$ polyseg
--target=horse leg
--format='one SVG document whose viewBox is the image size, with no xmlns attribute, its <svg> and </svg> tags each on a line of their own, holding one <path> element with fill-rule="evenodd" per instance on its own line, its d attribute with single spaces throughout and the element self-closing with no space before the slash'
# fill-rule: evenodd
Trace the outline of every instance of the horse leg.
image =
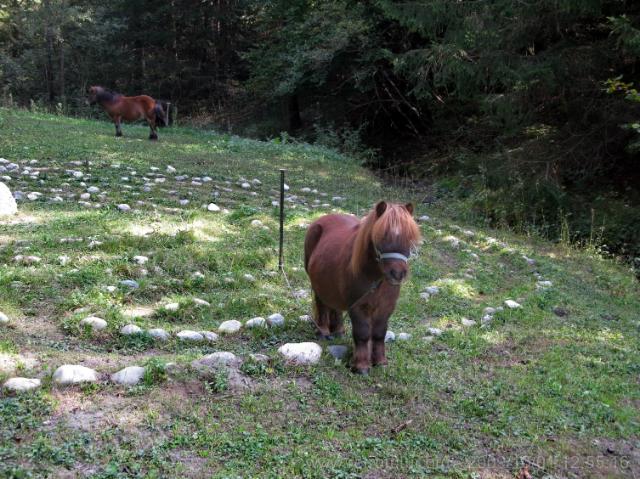
<svg viewBox="0 0 640 479">
<path fill-rule="evenodd" d="M 371 364 L 371 326 L 370 319 L 363 311 L 356 308 L 349 311 L 352 324 L 352 329 L 354 344 L 352 371 L 358 374 L 367 375 Z"/>
<path fill-rule="evenodd" d="M 385 354 L 385 340 L 388 324 L 388 320 L 389 316 L 378 316 L 373 318 L 372 325 L 372 363 L 374 366 L 383 365 L 387 365 L 388 361 Z"/>
<path fill-rule="evenodd" d="M 150 140 L 157 140 L 158 138 L 156 130 L 157 129 L 156 124 L 155 114 L 151 113 L 153 114 L 149 116 L 147 116 L 147 121 L 149 125 L 150 129 L 149 141 Z"/>
<path fill-rule="evenodd" d="M 343 316 L 341 312 L 337 310 L 332 309 L 329 313 L 329 328 L 330 334 L 334 337 L 341 337 L 344 335 L 344 331 Z"/>
<path fill-rule="evenodd" d="M 330 315 L 332 310 L 327 307 L 319 298 L 314 292 L 314 322 L 316 326 L 317 330 L 317 336 L 321 339 L 332 339 L 330 331 Z"/>
<path fill-rule="evenodd" d="M 116 137 L 118 137 L 122 136 L 121 125 L 121 118 L 120 116 L 116 116 L 113 120 L 115 125 L 116 133 Z"/>
</svg>

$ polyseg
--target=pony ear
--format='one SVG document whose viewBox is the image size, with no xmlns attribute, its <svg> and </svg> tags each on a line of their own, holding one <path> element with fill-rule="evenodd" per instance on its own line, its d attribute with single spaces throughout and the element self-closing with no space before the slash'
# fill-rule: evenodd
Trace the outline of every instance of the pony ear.
<svg viewBox="0 0 640 479">
<path fill-rule="evenodd" d="M 412 203 L 411 202 L 404 204 L 405 209 L 409 212 L 409 214 L 413 215 L 414 209 L 414 207 Z"/>
<path fill-rule="evenodd" d="M 386 211 L 387 207 L 387 203 L 385 201 L 381 201 L 377 203 L 375 207 L 376 215 L 378 218 L 382 216 L 382 214 Z"/>
</svg>

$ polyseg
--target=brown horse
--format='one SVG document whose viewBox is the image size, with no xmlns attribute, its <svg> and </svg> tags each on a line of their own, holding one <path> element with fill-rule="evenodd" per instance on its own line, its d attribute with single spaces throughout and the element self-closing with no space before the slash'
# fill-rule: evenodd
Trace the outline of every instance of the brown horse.
<svg viewBox="0 0 640 479">
<path fill-rule="evenodd" d="M 115 125 L 116 131 L 116 136 L 122 136 L 121 123 L 123 120 L 129 122 L 145 119 L 151 128 L 149 139 L 154 140 L 158 139 L 156 128 L 161 120 L 166 126 L 167 122 L 167 116 L 159 103 L 149 96 L 145 95 L 128 97 L 116 93 L 99 86 L 91 86 L 88 91 L 89 96 L 88 101 L 91 105 L 98 103 L 108 114 Z"/>
<path fill-rule="evenodd" d="M 399 295 L 401 283 L 406 279 L 408 271 L 407 261 L 411 251 L 420 241 L 420 231 L 412 216 L 414 206 L 387 203 L 381 200 L 366 217 L 359 221 L 355 216 L 334 214 L 324 216 L 315 221 L 308 229 L 305 240 L 305 268 L 310 279 L 314 295 L 314 320 L 321 338 L 328 339 L 344 333 L 342 312 L 347 310 L 351 320 L 355 346 L 352 367 L 353 371 L 362 374 L 367 374 L 371 365 L 383 365 L 387 363 L 385 352 L 385 339 L 389 317 L 394 310 Z"/>
</svg>

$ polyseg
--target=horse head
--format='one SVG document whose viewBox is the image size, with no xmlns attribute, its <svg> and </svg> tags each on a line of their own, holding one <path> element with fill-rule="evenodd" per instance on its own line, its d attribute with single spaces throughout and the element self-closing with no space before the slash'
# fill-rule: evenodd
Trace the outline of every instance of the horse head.
<svg viewBox="0 0 640 479">
<path fill-rule="evenodd" d="M 352 266 L 360 270 L 373 260 L 380 275 L 391 284 L 400 285 L 406 278 L 409 270 L 408 259 L 412 251 L 420 241 L 421 236 L 420 231 L 413 218 L 413 207 L 412 203 L 402 204 L 396 204 L 380 201 L 363 221 L 357 239 L 352 262 Z"/>
<path fill-rule="evenodd" d="M 104 90 L 102 87 L 98 86 L 90 86 L 87 92 L 88 93 L 87 104 L 89 105 L 93 105 L 97 103 L 98 101 L 98 95 Z"/>
</svg>

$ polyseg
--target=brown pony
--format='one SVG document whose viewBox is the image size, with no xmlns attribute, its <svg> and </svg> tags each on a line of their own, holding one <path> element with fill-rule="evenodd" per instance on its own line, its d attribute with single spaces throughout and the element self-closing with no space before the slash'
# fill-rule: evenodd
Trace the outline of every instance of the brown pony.
<svg viewBox="0 0 640 479">
<path fill-rule="evenodd" d="M 401 285 L 408 273 L 407 260 L 411 251 L 420 241 L 420 231 L 412 216 L 413 204 L 400 205 L 380 201 L 366 217 L 360 220 L 353 216 L 333 214 L 324 216 L 315 221 L 308 229 L 305 240 L 305 268 L 310 279 L 314 295 L 314 319 L 320 338 L 327 339 L 344 334 L 342 312 L 347 310 L 351 320 L 355 347 L 353 357 L 352 370 L 360 374 L 367 374 L 371 365 L 386 365 L 385 340 L 389 318 L 395 308 Z"/>
<path fill-rule="evenodd" d="M 145 119 L 151 128 L 149 139 L 154 140 L 158 139 L 156 130 L 160 120 L 167 125 L 167 117 L 160 104 L 150 96 L 144 95 L 128 97 L 115 93 L 100 86 L 91 86 L 88 91 L 89 96 L 88 101 L 91 105 L 98 103 L 108 114 L 115 125 L 116 131 L 116 136 L 122 136 L 121 123 L 123 120 L 129 122 Z"/>
</svg>

